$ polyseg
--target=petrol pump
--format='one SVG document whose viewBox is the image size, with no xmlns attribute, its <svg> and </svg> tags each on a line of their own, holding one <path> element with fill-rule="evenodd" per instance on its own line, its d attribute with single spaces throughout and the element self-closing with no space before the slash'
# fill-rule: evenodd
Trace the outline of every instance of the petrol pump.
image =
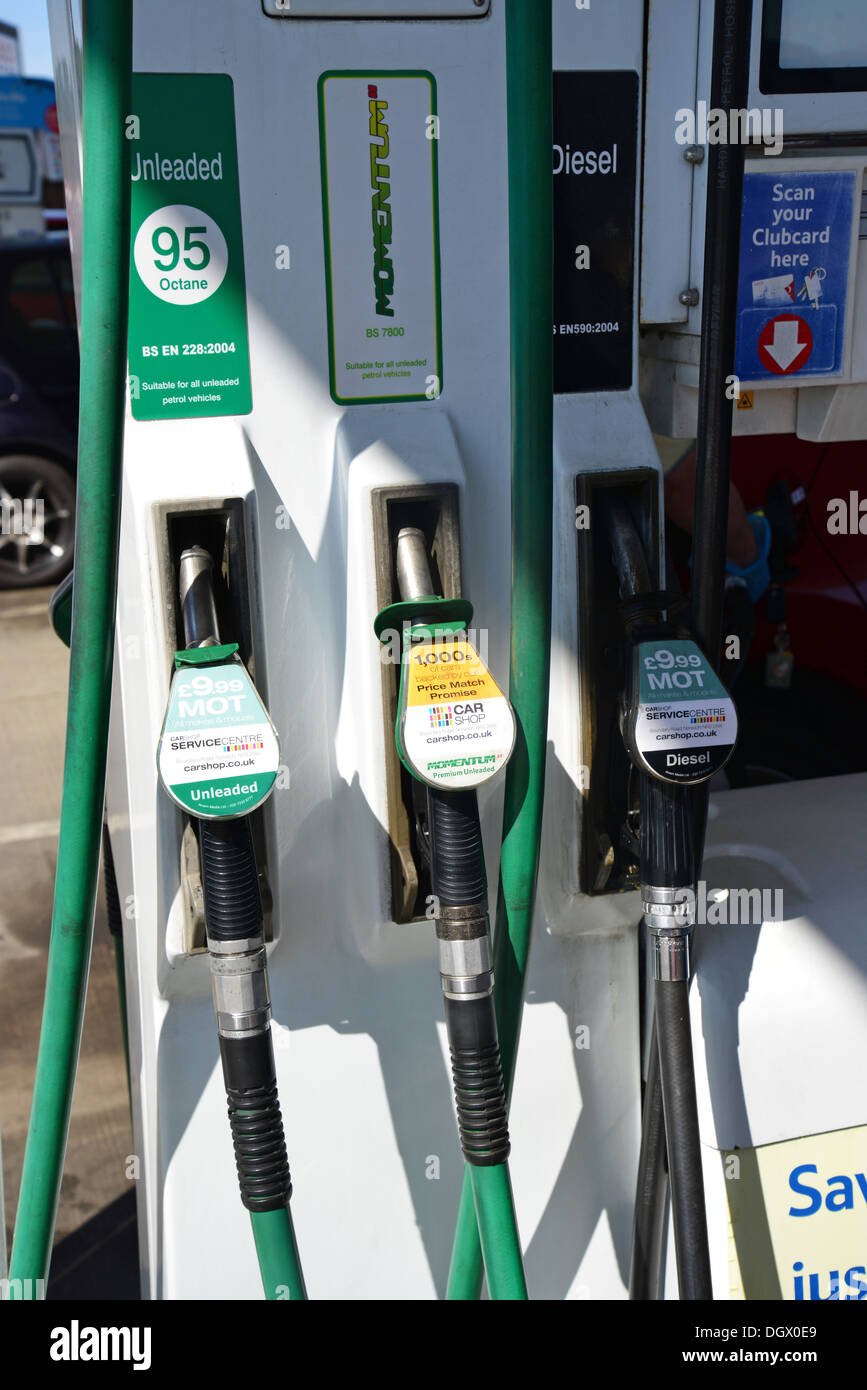
<svg viewBox="0 0 867 1390">
<path fill-rule="evenodd" d="M 536 4 L 536 0 L 190 0 L 135 5 L 129 92 L 118 86 L 106 128 L 123 132 L 130 254 L 117 601 L 105 810 L 121 902 L 143 1296 L 247 1299 L 272 1297 L 462 1299 L 542 1299 L 859 1298 L 859 1052 L 864 1044 L 864 952 L 854 831 L 863 777 L 731 791 L 714 782 L 734 744 L 737 714 L 720 664 L 730 430 L 858 439 L 867 434 L 867 273 L 857 224 L 864 173 L 863 76 L 846 36 L 859 7 L 819 31 L 805 5 L 743 0 Z M 87 35 L 82 116 L 79 18 L 55 0 L 51 30 L 78 293 L 85 306 L 101 251 L 81 246 L 79 131 L 88 124 Z M 652 434 L 699 440 L 692 606 L 669 583 L 664 545 L 662 470 Z M 52 1185 L 29 1147 L 12 1272 L 37 1277 L 50 1244 Z M 245 897 L 207 854 L 215 836 L 242 850 Z M 754 145 L 714 140 L 740 106 L 758 111 Z M 85 615 L 88 558 L 80 531 L 74 600 Z M 278 1247 L 262 1239 L 261 1200 L 282 1227 Z M 224 933 L 213 925 L 244 896 L 250 913 Z M 279 1092 L 277 1121 L 257 1151 L 260 1118 Z M 722 909 L 744 901 L 756 913 L 736 923 Z"/>
</svg>

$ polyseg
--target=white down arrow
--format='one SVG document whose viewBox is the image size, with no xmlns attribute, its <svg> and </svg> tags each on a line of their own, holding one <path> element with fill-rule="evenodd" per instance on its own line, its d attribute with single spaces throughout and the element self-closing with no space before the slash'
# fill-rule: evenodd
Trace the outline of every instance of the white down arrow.
<svg viewBox="0 0 867 1390">
<path fill-rule="evenodd" d="M 799 341 L 798 335 L 801 324 L 799 319 L 793 320 L 777 320 L 774 325 L 774 335 L 772 343 L 763 345 L 766 351 L 778 364 L 784 373 L 789 369 L 802 352 L 809 349 L 810 343 Z"/>
</svg>

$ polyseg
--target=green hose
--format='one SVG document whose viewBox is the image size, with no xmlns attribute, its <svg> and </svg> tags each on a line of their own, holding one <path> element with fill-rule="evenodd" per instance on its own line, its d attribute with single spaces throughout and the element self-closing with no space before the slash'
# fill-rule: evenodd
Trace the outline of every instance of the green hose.
<svg viewBox="0 0 867 1390">
<path fill-rule="evenodd" d="M 249 1213 L 266 1299 L 297 1301 L 307 1299 L 290 1209 L 286 1207 L 275 1211 Z"/>
<path fill-rule="evenodd" d="M 113 655 L 126 364 L 126 329 L 129 264 L 129 172 L 124 120 L 129 111 L 132 35 L 131 0 L 86 0 L 84 26 L 83 131 L 84 185 L 82 338 L 77 508 L 73 618 L 61 823 L 47 979 L 35 1083 L 11 1261 L 12 1279 L 46 1279 L 50 1259 L 77 1065 L 91 948 L 100 850 Z"/>
<path fill-rule="evenodd" d="M 503 1069 L 508 1095 L 513 1082 L 537 880 L 545 771 L 550 646 L 553 456 L 552 400 L 553 220 L 551 172 L 552 124 L 552 7 L 536 0 L 506 0 L 511 335 L 512 471 L 511 482 L 512 548 L 510 698 L 518 720 L 518 741 L 506 775 L 500 882 L 493 951 L 496 1009 Z M 447 1293 L 449 1299 L 477 1299 L 481 1288 L 482 1257 L 469 1176 L 465 1173 Z"/>
<path fill-rule="evenodd" d="M 467 1164 L 477 1224 L 490 1296 L 492 1300 L 527 1300 L 528 1295 L 521 1254 L 521 1247 L 516 1225 L 513 1200 L 508 1168 L 505 1163 L 488 1167 Z"/>
</svg>

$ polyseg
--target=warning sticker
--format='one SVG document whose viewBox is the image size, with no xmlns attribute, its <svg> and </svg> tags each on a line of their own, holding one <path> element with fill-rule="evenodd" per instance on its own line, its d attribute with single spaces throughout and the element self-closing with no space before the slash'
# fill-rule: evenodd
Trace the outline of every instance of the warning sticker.
<svg viewBox="0 0 867 1390">
<path fill-rule="evenodd" d="M 428 785 L 470 788 L 486 782 L 507 763 L 515 741 L 515 723 L 511 706 L 472 644 L 463 638 L 452 641 L 426 642 L 413 645 L 405 655 L 399 735 L 402 755 L 413 774 Z"/>
<path fill-rule="evenodd" d="M 640 643 L 637 652 L 639 702 L 632 731 L 632 739 L 640 761 L 655 775 L 666 781 L 695 783 L 709 777 L 724 764 L 731 752 L 737 736 L 737 718 L 734 704 L 707 660 L 695 643 L 687 639 Z"/>
<path fill-rule="evenodd" d="M 159 744 L 158 763 L 160 778 L 169 795 L 184 809 L 202 818 L 232 817 L 248 813 L 262 803 L 271 792 L 279 766 L 279 742 L 274 727 L 243 665 L 237 661 L 196 670 L 180 669 L 173 679 L 169 704 Z"/>
</svg>

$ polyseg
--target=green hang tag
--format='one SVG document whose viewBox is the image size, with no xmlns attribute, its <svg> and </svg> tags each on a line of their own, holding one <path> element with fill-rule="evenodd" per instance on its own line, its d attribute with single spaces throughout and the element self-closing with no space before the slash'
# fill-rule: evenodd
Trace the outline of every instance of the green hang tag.
<svg viewBox="0 0 867 1390">
<path fill-rule="evenodd" d="M 415 626 L 404 642 L 398 713 L 395 733 L 399 757 L 413 776 L 427 785 L 457 790 L 478 787 L 492 778 L 506 765 L 514 747 L 516 726 L 511 705 L 495 681 L 460 621 L 435 627 Z"/>
<path fill-rule="evenodd" d="M 207 666 L 223 662 L 238 652 L 239 648 L 237 642 L 220 645 L 213 645 L 186 649 L 176 652 L 174 656 L 175 668 Z"/>
<path fill-rule="evenodd" d="M 275 728 L 242 662 L 236 658 L 213 665 L 182 666 L 173 677 L 168 707 L 160 738 L 157 757 L 160 780 L 171 798 L 187 812 L 205 819 L 229 818 L 248 814 L 266 800 L 274 785 L 280 761 L 279 741 Z M 194 651 L 217 653 L 226 649 L 202 648 Z"/>
</svg>

